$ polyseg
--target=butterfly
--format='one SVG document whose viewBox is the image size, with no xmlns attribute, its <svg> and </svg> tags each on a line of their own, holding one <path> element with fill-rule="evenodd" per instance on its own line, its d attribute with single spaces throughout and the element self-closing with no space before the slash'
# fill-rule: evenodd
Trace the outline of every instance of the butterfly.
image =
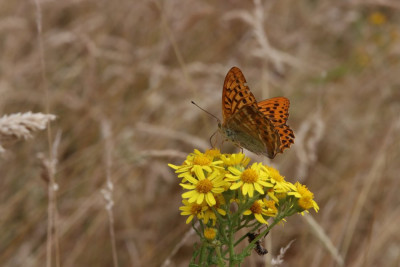
<svg viewBox="0 0 400 267">
<path fill-rule="evenodd" d="M 267 156 L 273 160 L 277 153 L 282 153 L 284 149 L 289 148 L 294 142 L 295 137 L 292 129 L 286 123 L 289 115 L 288 111 L 290 103 L 288 99 L 284 97 L 276 97 L 258 102 L 246 84 L 246 80 L 240 69 L 236 67 L 232 67 L 227 74 L 224 82 L 222 96 L 222 104 L 223 122 L 218 125 L 220 130 L 225 137 L 239 146 L 257 154 Z"/>
</svg>

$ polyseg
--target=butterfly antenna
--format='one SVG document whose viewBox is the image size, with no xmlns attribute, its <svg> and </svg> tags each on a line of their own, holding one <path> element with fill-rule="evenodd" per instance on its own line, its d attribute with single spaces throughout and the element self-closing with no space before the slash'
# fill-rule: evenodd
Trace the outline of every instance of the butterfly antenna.
<svg viewBox="0 0 400 267">
<path fill-rule="evenodd" d="M 200 109 L 216 119 L 218 122 L 219 123 L 221 123 L 220 119 L 218 118 L 217 117 L 206 110 L 202 108 L 193 101 L 191 101 L 191 103 L 198 107 Z M 213 136 L 215 134 L 214 132 Z"/>
</svg>

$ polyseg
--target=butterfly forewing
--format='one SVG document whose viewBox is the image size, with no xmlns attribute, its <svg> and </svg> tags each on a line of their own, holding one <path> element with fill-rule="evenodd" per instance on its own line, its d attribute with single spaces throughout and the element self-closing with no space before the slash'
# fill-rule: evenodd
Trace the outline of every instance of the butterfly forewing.
<svg viewBox="0 0 400 267">
<path fill-rule="evenodd" d="M 240 69 L 234 66 L 227 74 L 224 82 L 222 98 L 222 110 L 224 121 L 225 121 L 229 118 L 242 107 L 248 105 L 256 105 L 256 101 L 254 96 L 251 92 L 249 88 L 246 84 L 246 80 Z"/>
</svg>

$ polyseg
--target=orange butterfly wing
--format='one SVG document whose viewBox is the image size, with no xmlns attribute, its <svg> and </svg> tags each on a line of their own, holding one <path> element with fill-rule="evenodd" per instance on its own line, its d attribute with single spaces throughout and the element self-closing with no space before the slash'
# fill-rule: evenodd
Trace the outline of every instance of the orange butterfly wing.
<svg viewBox="0 0 400 267">
<path fill-rule="evenodd" d="M 254 96 L 247 85 L 244 85 L 247 83 L 245 78 L 240 69 L 236 67 L 232 67 L 226 76 L 223 87 L 222 100 L 222 111 L 224 122 L 229 118 L 241 108 L 246 105 L 251 105 L 256 106 L 256 100 Z"/>
<path fill-rule="evenodd" d="M 294 142 L 295 137 L 293 131 L 286 123 L 289 115 L 288 111 L 290 104 L 289 98 L 281 97 L 276 97 L 270 99 L 264 100 L 258 103 L 259 110 L 273 123 L 279 134 L 281 141 L 281 146 L 280 148 L 282 152 L 285 149 L 290 147 Z"/>
<path fill-rule="evenodd" d="M 290 104 L 290 100 L 284 97 L 273 97 L 275 98 L 267 99 L 257 103 L 258 106 L 260 111 L 272 121 L 274 125 L 280 125 L 285 124 L 287 120 L 289 115 L 288 111 Z"/>
<path fill-rule="evenodd" d="M 224 82 L 222 98 L 222 110 L 224 122 L 221 126 L 222 131 L 228 139 L 241 146 L 257 154 L 263 154 L 273 159 L 280 150 L 281 145 L 278 131 L 270 120 L 260 111 L 254 96 L 246 84 L 246 79 L 239 68 L 233 67 L 227 74 Z"/>
</svg>

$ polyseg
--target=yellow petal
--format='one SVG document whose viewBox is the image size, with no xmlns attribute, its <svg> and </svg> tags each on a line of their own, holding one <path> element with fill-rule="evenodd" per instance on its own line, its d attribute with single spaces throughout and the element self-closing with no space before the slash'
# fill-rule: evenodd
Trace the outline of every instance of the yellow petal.
<svg viewBox="0 0 400 267">
<path fill-rule="evenodd" d="M 202 166 L 196 165 L 194 167 L 194 171 L 196 175 L 196 177 L 200 180 L 204 180 L 205 178 L 203 170 L 201 167 Z"/>
<path fill-rule="evenodd" d="M 254 185 L 255 190 L 261 194 L 265 194 L 264 193 L 263 189 L 260 184 L 256 183 Z"/>
<path fill-rule="evenodd" d="M 244 183 L 242 189 L 242 193 L 243 195 L 247 195 L 247 194 L 249 190 L 249 184 L 248 183 Z"/>
<path fill-rule="evenodd" d="M 243 182 L 242 181 L 238 181 L 240 182 L 234 183 L 232 184 L 230 188 L 231 190 L 235 190 L 243 185 Z"/>
<path fill-rule="evenodd" d="M 216 201 L 212 193 L 210 192 L 208 192 L 206 196 L 206 200 L 209 206 L 214 206 L 216 203 Z"/>
<path fill-rule="evenodd" d="M 202 193 L 200 194 L 198 194 L 197 200 L 197 204 L 201 204 L 203 202 L 204 198 L 204 194 Z"/>
<path fill-rule="evenodd" d="M 193 217 L 193 215 L 192 215 L 188 217 L 186 221 L 186 224 L 188 224 L 192 221 Z"/>
<path fill-rule="evenodd" d="M 243 212 L 243 215 L 251 215 L 252 214 L 251 210 L 247 210 Z"/>
<path fill-rule="evenodd" d="M 254 193 L 254 188 L 253 184 L 248 184 L 248 191 L 249 197 L 253 197 Z"/>
<path fill-rule="evenodd" d="M 259 221 L 261 223 L 268 224 L 268 223 L 263 217 L 261 214 L 254 214 L 254 215 L 258 222 Z"/>
<path fill-rule="evenodd" d="M 194 196 L 195 193 L 196 195 L 196 191 L 194 190 L 186 192 L 181 195 L 183 199 L 184 198 L 190 198 Z M 190 200 L 189 202 L 191 203 Z"/>
</svg>

